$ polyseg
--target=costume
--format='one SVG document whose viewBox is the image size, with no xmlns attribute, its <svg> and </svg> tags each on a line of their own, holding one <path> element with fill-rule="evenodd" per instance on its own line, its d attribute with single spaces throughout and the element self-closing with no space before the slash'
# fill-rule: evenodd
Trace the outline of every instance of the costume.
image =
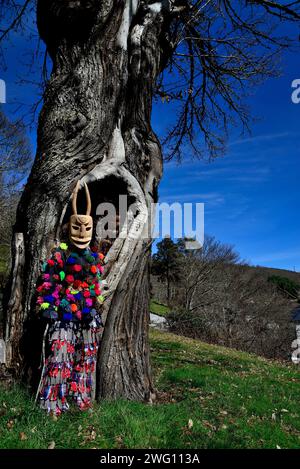
<svg viewBox="0 0 300 469">
<path fill-rule="evenodd" d="M 103 331 L 103 325 L 101 319 L 100 306 L 104 299 L 101 293 L 101 279 L 103 255 L 90 247 L 91 232 L 87 237 L 86 227 L 93 227 L 90 215 L 77 215 L 75 198 L 75 209 L 70 221 L 70 243 L 62 243 L 52 251 L 51 256 L 43 266 L 43 272 L 37 284 L 37 297 L 38 313 L 48 322 L 48 337 L 46 343 L 44 366 L 38 391 L 40 399 L 40 407 L 57 415 L 69 409 L 68 397 L 74 400 L 79 408 L 83 410 L 90 407 L 95 395 L 95 379 L 97 352 Z M 77 198 L 78 184 L 77 184 L 75 192 Z"/>
</svg>

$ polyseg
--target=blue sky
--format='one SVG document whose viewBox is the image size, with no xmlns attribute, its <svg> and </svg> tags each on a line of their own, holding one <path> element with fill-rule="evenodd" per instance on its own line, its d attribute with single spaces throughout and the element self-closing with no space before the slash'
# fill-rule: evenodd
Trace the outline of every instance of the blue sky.
<svg viewBox="0 0 300 469">
<path fill-rule="evenodd" d="M 241 137 L 236 130 L 230 136 L 227 154 L 211 163 L 191 160 L 188 151 L 180 167 L 175 162 L 165 163 L 164 173 L 159 192 L 162 202 L 205 202 L 205 232 L 214 236 L 222 242 L 233 244 L 243 259 L 254 265 L 262 265 L 300 271 L 300 222 L 299 218 L 300 188 L 299 180 L 300 172 L 300 104 L 296 105 L 291 102 L 291 84 L 294 79 L 300 78 L 300 64 L 299 53 L 286 53 L 282 58 L 282 77 L 268 80 L 264 85 L 259 87 L 249 101 L 253 115 L 260 119 L 252 127 L 252 136 Z M 7 70 L 0 70 L 0 78 L 7 81 L 7 103 L 3 110 L 12 117 L 29 112 L 27 108 L 23 107 L 13 114 L 16 107 L 12 102 L 33 103 L 37 98 L 37 89 L 29 83 L 17 85 L 18 80 L 23 76 L 27 69 L 28 58 L 27 54 L 36 44 L 15 33 L 7 50 Z M 155 103 L 153 110 L 153 126 L 159 137 L 163 135 L 168 124 L 172 122 L 173 114 L 172 104 Z M 36 130 L 34 126 L 28 131 L 34 151 L 36 139 Z M 37 65 L 29 79 L 39 80 L 40 71 Z"/>
<path fill-rule="evenodd" d="M 231 133 L 226 156 L 209 163 L 191 160 L 187 153 L 185 162 L 179 166 L 174 162 L 166 163 L 160 189 L 161 199 L 165 201 L 205 202 L 205 233 L 213 235 L 221 241 L 235 245 L 242 258 L 254 265 L 262 265 L 300 271 L 300 221 L 299 217 L 300 187 L 299 181 L 300 173 L 300 105 L 293 104 L 291 98 L 291 84 L 293 80 L 300 77 L 300 65 L 299 54 L 289 53 L 282 57 L 282 77 L 268 80 L 264 85 L 259 87 L 249 101 L 253 115 L 259 118 L 252 128 L 252 134 L 243 138 L 236 132 Z M 161 104 L 154 107 L 153 124 L 155 130 L 162 136 L 172 114 L 170 104 Z"/>
</svg>

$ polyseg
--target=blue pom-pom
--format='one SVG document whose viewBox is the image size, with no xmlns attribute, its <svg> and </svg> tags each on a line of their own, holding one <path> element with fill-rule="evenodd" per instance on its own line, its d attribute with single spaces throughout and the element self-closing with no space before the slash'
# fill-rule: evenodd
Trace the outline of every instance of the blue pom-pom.
<svg viewBox="0 0 300 469">
<path fill-rule="evenodd" d="M 71 320 L 72 318 L 72 313 L 64 313 L 63 315 L 63 319 L 66 320 Z"/>
<path fill-rule="evenodd" d="M 76 263 L 76 259 L 73 257 L 69 257 L 67 260 L 67 264 L 75 264 Z"/>
<path fill-rule="evenodd" d="M 48 295 L 44 297 L 44 302 L 49 302 L 47 303 L 53 304 L 55 300 L 55 298 L 50 295 Z"/>
<path fill-rule="evenodd" d="M 82 309 L 82 313 L 85 314 L 86 314 L 90 313 L 90 309 L 86 307 Z"/>
</svg>

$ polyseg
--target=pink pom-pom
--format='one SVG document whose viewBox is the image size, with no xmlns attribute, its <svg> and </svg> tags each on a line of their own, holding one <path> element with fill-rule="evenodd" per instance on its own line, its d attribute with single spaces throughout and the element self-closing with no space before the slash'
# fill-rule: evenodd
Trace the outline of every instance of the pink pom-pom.
<svg viewBox="0 0 300 469">
<path fill-rule="evenodd" d="M 82 317 L 82 315 L 81 311 L 77 311 L 76 314 L 76 316 L 80 321 Z"/>
</svg>

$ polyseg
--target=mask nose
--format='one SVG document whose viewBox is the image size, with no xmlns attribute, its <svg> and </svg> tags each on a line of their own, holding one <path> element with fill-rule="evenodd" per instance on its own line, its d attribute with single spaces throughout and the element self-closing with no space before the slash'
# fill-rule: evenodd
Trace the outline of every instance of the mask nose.
<svg viewBox="0 0 300 469">
<path fill-rule="evenodd" d="M 82 225 L 81 224 L 80 231 L 80 237 L 83 238 L 85 237 L 85 227 Z"/>
</svg>

